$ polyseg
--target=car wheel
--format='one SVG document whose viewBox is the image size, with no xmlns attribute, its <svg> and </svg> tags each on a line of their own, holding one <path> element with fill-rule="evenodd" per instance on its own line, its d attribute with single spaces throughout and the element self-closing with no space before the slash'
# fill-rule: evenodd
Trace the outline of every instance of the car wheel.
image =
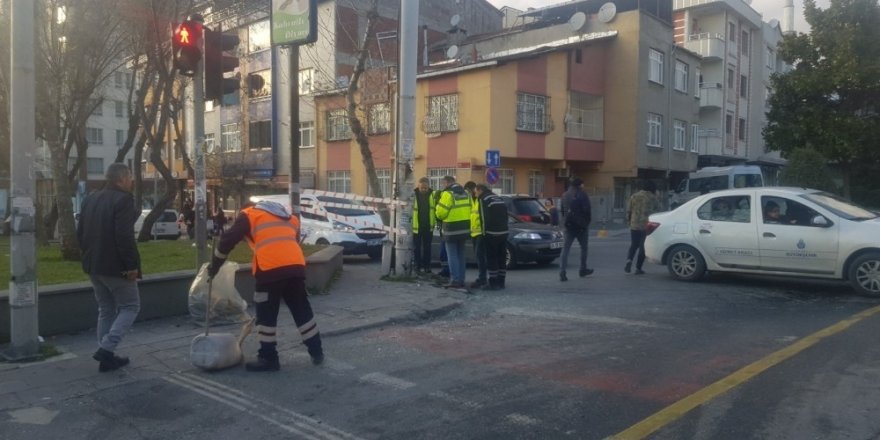
<svg viewBox="0 0 880 440">
<path fill-rule="evenodd" d="M 506 270 L 512 270 L 517 268 L 518 266 L 516 251 L 512 245 L 508 245 L 506 248 L 505 257 Z"/>
<path fill-rule="evenodd" d="M 329 241 L 324 238 L 318 238 L 320 239 L 316 240 L 316 244 L 321 245 L 329 245 L 330 243 Z"/>
<path fill-rule="evenodd" d="M 367 252 L 368 256 L 371 260 L 376 261 L 381 260 L 382 256 L 382 248 L 377 248 L 379 249 L 372 249 Z"/>
<path fill-rule="evenodd" d="M 849 280 L 857 292 L 864 295 L 876 297 L 880 295 L 880 253 L 874 252 L 869 252 L 858 257 L 853 261 L 849 268 Z"/>
<path fill-rule="evenodd" d="M 706 270 L 706 266 L 705 261 L 699 252 L 691 246 L 684 245 L 680 245 L 675 247 L 670 251 L 667 262 L 669 272 L 674 278 L 684 281 L 695 281 L 700 279 L 704 274 Z"/>
</svg>

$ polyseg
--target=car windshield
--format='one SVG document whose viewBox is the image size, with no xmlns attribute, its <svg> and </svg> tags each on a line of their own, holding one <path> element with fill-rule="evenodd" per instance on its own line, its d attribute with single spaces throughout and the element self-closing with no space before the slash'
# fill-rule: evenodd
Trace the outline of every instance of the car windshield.
<svg viewBox="0 0 880 440">
<path fill-rule="evenodd" d="M 337 207 L 331 206 L 325 206 L 326 211 L 332 214 L 349 217 L 371 215 L 374 213 L 362 202 L 349 200 L 349 199 L 325 196 L 318 196 L 317 198 L 319 202 L 330 204 L 339 204 L 365 206 L 363 210 L 359 209 Z"/>
<path fill-rule="evenodd" d="M 520 198 L 513 200 L 515 210 L 518 215 L 522 215 L 535 216 L 539 217 L 548 212 L 544 206 L 535 198 Z"/>
<path fill-rule="evenodd" d="M 821 193 L 802 194 L 801 197 L 811 201 L 839 216 L 845 219 L 855 221 L 869 220 L 877 218 L 877 214 L 853 204 L 837 196 L 828 193 L 820 192 Z"/>
</svg>

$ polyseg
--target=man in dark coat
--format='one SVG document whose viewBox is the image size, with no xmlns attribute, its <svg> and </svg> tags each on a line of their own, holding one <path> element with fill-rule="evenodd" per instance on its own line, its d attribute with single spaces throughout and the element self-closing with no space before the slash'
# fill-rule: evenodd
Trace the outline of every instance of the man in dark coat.
<svg viewBox="0 0 880 440">
<path fill-rule="evenodd" d="M 130 359 L 114 355 L 116 348 L 135 320 L 140 308 L 140 302 L 137 280 L 140 276 L 140 257 L 135 243 L 134 224 L 138 216 L 131 191 L 132 187 L 132 176 L 128 167 L 120 163 L 113 163 L 106 170 L 106 183 L 103 189 L 87 196 L 82 203 L 80 220 L 77 227 L 77 236 L 82 254 L 82 269 L 90 276 L 98 306 L 97 336 L 99 348 L 92 357 L 99 362 L 99 372 L 114 371 L 128 364 Z"/>
<path fill-rule="evenodd" d="M 560 265 L 560 281 L 567 281 L 566 273 L 568 257 L 573 242 L 577 240 L 580 246 L 580 257 L 579 276 L 584 277 L 593 273 L 592 269 L 587 268 L 586 262 L 588 251 L 588 230 L 591 219 L 591 207 L 589 197 L 582 189 L 583 181 L 579 178 L 574 178 L 562 198 L 561 207 L 563 223 L 564 243 Z"/>
</svg>

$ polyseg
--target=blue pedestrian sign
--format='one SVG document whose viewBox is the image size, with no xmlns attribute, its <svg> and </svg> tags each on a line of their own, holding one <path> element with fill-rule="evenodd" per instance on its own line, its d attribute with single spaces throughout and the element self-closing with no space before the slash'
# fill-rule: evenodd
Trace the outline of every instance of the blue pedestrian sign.
<svg viewBox="0 0 880 440">
<path fill-rule="evenodd" d="M 501 158 L 499 150 L 486 150 L 486 167 L 492 167 L 496 168 L 501 166 Z"/>
<path fill-rule="evenodd" d="M 494 185 L 498 182 L 499 178 L 499 176 L 497 168 L 491 167 L 487 167 L 486 170 L 486 180 L 489 185 Z"/>
</svg>

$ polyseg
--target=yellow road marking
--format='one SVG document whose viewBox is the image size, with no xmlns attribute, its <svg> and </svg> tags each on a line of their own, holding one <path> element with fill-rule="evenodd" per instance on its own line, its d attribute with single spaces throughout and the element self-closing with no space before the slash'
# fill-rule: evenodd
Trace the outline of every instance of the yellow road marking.
<svg viewBox="0 0 880 440">
<path fill-rule="evenodd" d="M 876 306 L 805 337 L 792 344 L 748 365 L 704 388 L 666 407 L 627 429 L 612 436 L 608 439 L 623 440 L 631 440 L 642 439 L 683 416 L 693 409 L 715 398 L 733 388 L 740 385 L 768 369 L 812 346 L 824 339 L 843 331 L 861 320 L 880 313 L 880 306 Z"/>
</svg>

